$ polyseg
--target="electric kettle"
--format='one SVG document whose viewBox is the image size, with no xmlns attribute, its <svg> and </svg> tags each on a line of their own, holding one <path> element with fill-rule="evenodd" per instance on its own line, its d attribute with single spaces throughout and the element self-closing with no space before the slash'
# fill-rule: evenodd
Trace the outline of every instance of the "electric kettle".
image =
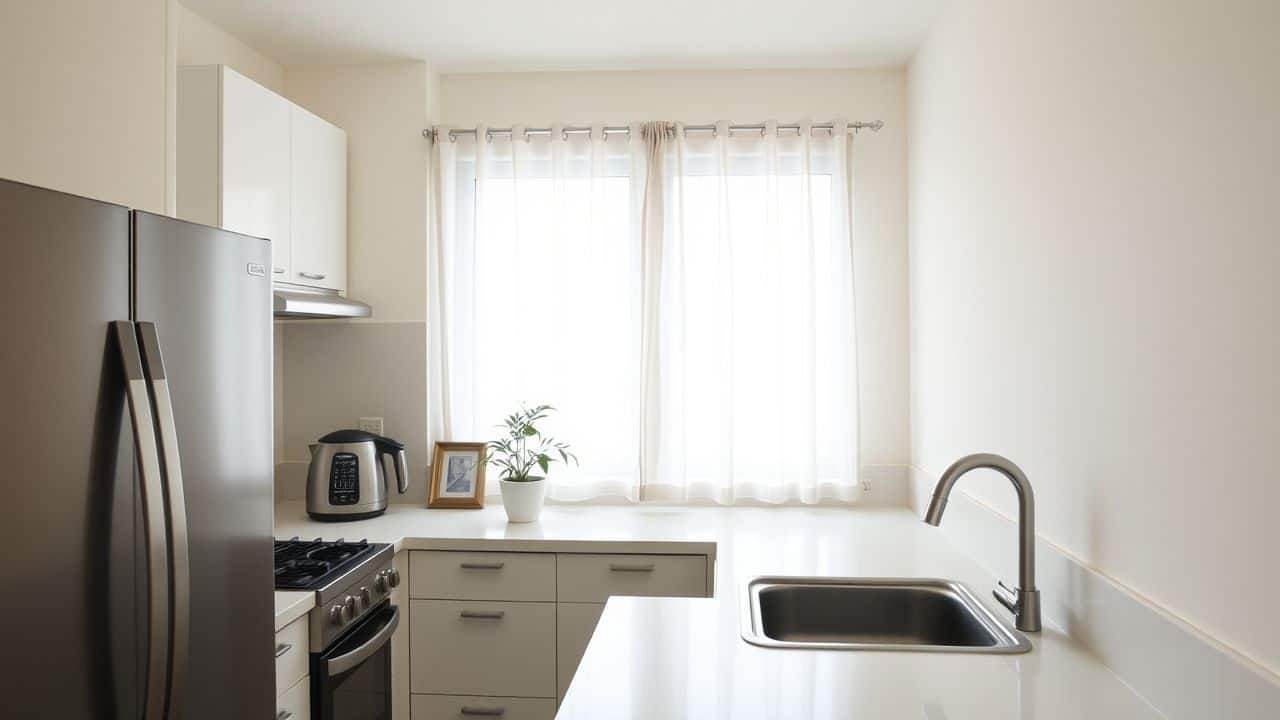
<svg viewBox="0 0 1280 720">
<path fill-rule="evenodd" d="M 408 471 L 404 444 L 393 439 L 360 430 L 347 429 L 329 433 L 310 446 L 311 455 L 306 492 L 307 513 L 314 519 L 329 521 L 348 521 L 378 516 L 386 510 L 388 499 L 387 476 L 383 461 L 389 456 L 393 459 L 398 490 L 401 495 L 408 490 Z"/>
</svg>

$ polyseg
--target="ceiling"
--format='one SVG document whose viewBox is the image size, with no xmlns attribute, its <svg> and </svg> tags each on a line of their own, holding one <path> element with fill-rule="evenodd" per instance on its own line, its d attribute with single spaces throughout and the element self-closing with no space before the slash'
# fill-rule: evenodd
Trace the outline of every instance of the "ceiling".
<svg viewBox="0 0 1280 720">
<path fill-rule="evenodd" d="M 440 72 L 696 68 L 866 67 L 903 65 L 919 45 L 943 0 L 645 0 L 627 3 L 612 0 L 181 0 L 186 6 L 285 66 L 326 65 L 412 59 L 428 60 Z"/>
</svg>

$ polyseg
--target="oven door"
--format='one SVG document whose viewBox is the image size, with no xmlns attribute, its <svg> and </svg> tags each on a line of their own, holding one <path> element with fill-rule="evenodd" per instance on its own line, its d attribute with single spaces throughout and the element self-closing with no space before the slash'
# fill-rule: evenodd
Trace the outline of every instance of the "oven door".
<svg viewBox="0 0 1280 720">
<path fill-rule="evenodd" d="M 312 699 L 312 713 L 314 720 L 391 720 L 391 638 L 398 624 L 400 610 L 387 600 L 367 616 L 363 621 L 326 650 L 311 655 Z"/>
</svg>

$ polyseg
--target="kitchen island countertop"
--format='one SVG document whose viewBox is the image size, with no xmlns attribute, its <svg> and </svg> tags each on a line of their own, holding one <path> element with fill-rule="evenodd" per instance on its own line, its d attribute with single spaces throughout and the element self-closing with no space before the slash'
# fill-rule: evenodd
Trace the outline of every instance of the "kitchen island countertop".
<svg viewBox="0 0 1280 720">
<path fill-rule="evenodd" d="M 1046 618 L 1044 632 L 1028 634 L 1034 649 L 1021 655 L 876 651 L 826 651 L 771 649 L 747 644 L 740 636 L 741 595 L 749 578 L 762 575 L 952 578 L 964 582 L 989 609 L 1008 621 L 1010 615 L 989 596 L 996 579 L 907 509 L 782 508 L 548 505 L 538 524 L 508 525 L 499 503 L 481 510 L 440 510 L 395 504 L 380 518 L 337 524 L 309 521 L 300 502 L 277 505 L 276 537 L 362 538 L 394 544 L 397 549 L 438 549 L 579 552 L 705 552 L 715 555 L 715 598 L 610 598 L 557 718 L 564 720 L 769 719 L 904 718 L 918 720 L 1087 718 L 1093 720 L 1158 718 L 1162 717 L 1095 658 Z M 1018 551 L 1011 536 L 1009 553 Z"/>
</svg>

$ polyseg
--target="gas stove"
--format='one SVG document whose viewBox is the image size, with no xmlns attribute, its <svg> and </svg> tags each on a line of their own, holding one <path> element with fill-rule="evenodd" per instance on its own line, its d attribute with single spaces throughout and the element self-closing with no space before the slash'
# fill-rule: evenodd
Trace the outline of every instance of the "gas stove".
<svg viewBox="0 0 1280 720">
<path fill-rule="evenodd" d="M 364 540 L 348 542 L 344 539 L 325 541 L 318 538 L 312 541 L 304 541 L 295 537 L 289 540 L 276 540 L 274 544 L 275 588 L 283 590 L 319 589 L 367 556 L 377 553 L 378 549 L 387 546 L 383 544 L 371 544 Z"/>
<path fill-rule="evenodd" d="M 328 541 L 317 539 L 308 541 L 296 538 L 274 541 L 275 589 L 313 591 L 316 595 L 315 607 L 309 614 L 311 651 L 320 652 L 381 607 L 390 597 L 392 589 L 400 584 L 400 576 L 394 567 L 394 551 L 390 545 L 362 540 L 350 542 L 343 539 Z"/>
</svg>

